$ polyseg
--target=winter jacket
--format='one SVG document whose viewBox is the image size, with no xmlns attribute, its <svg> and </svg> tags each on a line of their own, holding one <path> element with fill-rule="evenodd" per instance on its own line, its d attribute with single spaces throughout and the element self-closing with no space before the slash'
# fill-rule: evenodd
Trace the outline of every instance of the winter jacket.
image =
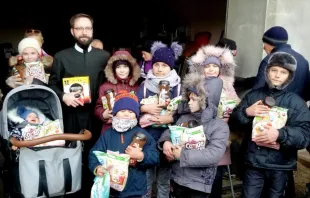
<svg viewBox="0 0 310 198">
<path fill-rule="evenodd" d="M 309 86 L 310 81 L 309 76 L 309 64 L 307 60 L 300 54 L 292 49 L 290 45 L 288 44 L 284 44 L 276 47 L 272 50 L 272 52 L 263 59 L 260 64 L 256 78 L 256 82 L 252 89 L 254 90 L 259 88 L 264 87 L 266 81 L 265 80 L 265 69 L 267 65 L 267 63 L 271 55 L 275 52 L 286 52 L 292 55 L 297 61 L 297 69 L 295 73 L 295 77 L 293 81 L 288 87 L 288 91 L 296 93 L 296 94 L 305 99 L 306 93 Z"/>
<path fill-rule="evenodd" d="M 227 100 L 236 100 L 238 103 L 240 100 L 233 86 L 234 84 L 234 79 L 236 64 L 232 55 L 229 49 L 225 48 L 218 47 L 211 45 L 206 46 L 202 47 L 198 50 L 196 54 L 189 59 L 190 67 L 190 72 L 197 71 L 200 75 L 204 76 L 204 63 L 208 58 L 213 56 L 219 58 L 221 63 L 220 70 L 220 75 L 221 76 L 217 77 L 223 81 L 222 91 L 218 92 L 218 88 L 210 83 L 215 81 L 209 78 L 217 78 L 215 77 L 209 77 L 205 78 L 205 85 L 209 93 L 213 93 L 212 95 L 213 99 L 211 100 L 218 102 L 214 102 L 214 106 L 218 107 L 220 101 Z M 224 155 L 218 165 L 227 165 L 231 163 L 230 155 L 230 151 L 229 146 L 226 150 Z M 219 93 L 215 95 L 214 93 Z"/>
<path fill-rule="evenodd" d="M 157 141 L 161 135 L 165 130 L 167 128 L 160 127 L 156 128 L 151 126 L 147 127 L 144 129 L 153 137 L 155 141 Z M 145 86 L 144 83 L 142 83 L 139 88 L 137 94 L 138 100 L 139 98 L 139 104 L 143 98 L 148 98 L 149 96 L 153 96 L 157 94 L 150 91 L 143 86 Z M 175 86 L 170 92 L 171 98 L 174 98 L 180 95 L 180 86 Z M 174 123 L 177 119 L 177 115 L 176 115 L 172 117 L 174 117 Z"/>
<path fill-rule="evenodd" d="M 141 74 L 140 68 L 135 59 L 132 57 L 128 55 L 121 55 L 117 54 L 119 55 L 114 55 L 110 58 L 104 71 L 105 71 L 105 75 L 107 79 L 107 81 L 100 86 L 99 91 L 99 96 L 96 102 L 95 111 L 95 113 L 96 117 L 100 119 L 103 123 L 101 133 L 103 133 L 107 128 L 111 127 L 111 123 L 106 120 L 103 118 L 103 114 L 105 110 L 103 107 L 102 101 L 102 97 L 104 97 L 105 93 L 104 93 L 106 90 L 113 89 L 116 94 L 121 90 L 125 90 L 129 92 L 133 91 L 136 92 L 139 87 L 140 86 L 136 83 L 140 77 L 140 72 Z M 118 60 L 127 60 L 131 65 L 132 76 L 130 78 L 123 80 L 116 77 L 113 71 L 113 62 Z"/>
<path fill-rule="evenodd" d="M 115 197 L 124 198 L 122 197 L 141 196 L 147 194 L 147 188 L 146 171 L 147 169 L 157 165 L 159 162 L 159 157 L 158 153 L 156 149 L 156 144 L 154 140 L 145 130 L 137 126 L 132 129 L 122 133 L 117 131 L 112 128 L 109 129 L 102 134 L 99 139 L 90 151 L 88 156 L 89 162 L 88 166 L 91 172 L 94 172 L 95 168 L 100 165 L 100 164 L 93 151 L 98 151 L 107 152 L 107 150 L 116 152 L 125 153 L 125 150 L 132 141 L 133 137 L 136 132 L 140 132 L 144 133 L 147 137 L 147 141 L 143 148 L 144 158 L 142 161 L 137 163 L 136 167 L 129 167 L 128 177 L 126 185 L 123 191 L 121 192 L 111 189 L 110 194 Z M 122 143 L 121 138 L 125 141 Z"/>
<path fill-rule="evenodd" d="M 281 90 L 270 89 L 266 83 L 266 86 L 249 92 L 245 96 L 230 117 L 229 124 L 236 129 L 238 128 L 246 131 L 245 140 L 247 143 L 247 148 L 245 158 L 245 162 L 253 167 L 260 168 L 278 170 L 291 170 L 296 169 L 297 157 L 297 151 L 300 149 L 306 148 L 309 142 L 310 134 L 310 113 L 303 99 L 294 93 L 288 91 L 287 89 Z M 280 144 L 280 149 L 276 150 L 270 148 L 257 146 L 256 143 L 251 140 L 253 117 L 248 117 L 245 110 L 259 100 L 264 100 L 265 96 L 270 96 L 274 98 L 277 106 L 288 109 L 288 117 L 286 125 L 283 128 L 279 129 L 279 135 L 276 141 Z"/>
<path fill-rule="evenodd" d="M 142 78 L 146 78 L 148 71 L 152 69 L 152 62 L 151 60 L 149 61 L 141 61 L 140 60 L 139 65 L 141 69 L 141 76 Z"/>
<path fill-rule="evenodd" d="M 190 150 L 182 148 L 180 160 L 172 162 L 171 167 L 171 177 L 173 181 L 182 186 L 184 186 L 194 190 L 210 193 L 216 173 L 216 168 L 219 161 L 222 157 L 226 149 L 229 135 L 229 129 L 227 123 L 222 120 L 217 118 L 217 108 L 213 103 L 211 99 L 214 93 L 207 93 L 203 95 L 204 86 L 202 80 L 202 86 L 196 81 L 199 77 L 195 78 L 195 74 L 189 74 L 184 79 L 182 86 L 182 95 L 185 100 L 188 100 L 187 88 L 197 85 L 200 94 L 200 105 L 202 109 L 201 111 L 194 113 L 186 112 L 188 111 L 188 107 L 187 103 L 181 103 L 178 110 L 183 113 L 176 123 L 176 125 L 192 120 L 196 120 L 199 124 L 203 126 L 206 139 L 206 144 L 205 149 L 199 150 Z M 170 134 L 170 130 L 168 129 L 160 136 L 159 143 L 163 143 L 166 141 L 171 141 Z M 201 101 L 205 101 L 208 105 L 204 109 Z M 220 83 L 216 77 L 215 80 Z M 220 93 L 222 88 L 218 89 Z"/>
</svg>

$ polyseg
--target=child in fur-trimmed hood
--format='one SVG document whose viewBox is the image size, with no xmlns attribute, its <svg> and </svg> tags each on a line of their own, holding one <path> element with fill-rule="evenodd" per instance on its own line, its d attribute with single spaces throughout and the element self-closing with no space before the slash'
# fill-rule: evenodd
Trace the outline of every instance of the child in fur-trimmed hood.
<svg viewBox="0 0 310 198">
<path fill-rule="evenodd" d="M 168 129 L 162 134 L 158 145 L 163 147 L 163 152 L 170 158 L 176 159 L 171 162 L 171 189 L 170 193 L 171 197 L 183 198 L 192 197 L 207 197 L 211 192 L 212 186 L 216 173 L 217 165 L 225 151 L 228 140 L 229 130 L 227 123 L 222 120 L 217 118 L 217 108 L 215 103 L 218 103 L 212 95 L 218 95 L 215 92 L 211 93 L 207 92 L 204 86 L 204 78 L 199 74 L 195 72 L 186 75 L 182 83 L 182 94 L 183 98 L 188 104 L 183 104 L 188 106 L 189 111 L 183 111 L 183 113 L 176 123 L 178 125 L 194 120 L 199 124 L 203 126 L 204 133 L 206 138 L 205 147 L 197 150 L 186 147 L 181 147 L 172 145 L 170 130 Z M 212 81 L 212 85 L 216 87 L 217 92 L 221 93 L 222 82 L 215 78 Z M 184 106 L 180 105 L 181 109 Z"/>
<path fill-rule="evenodd" d="M 222 108 L 218 110 L 218 117 L 222 119 L 227 122 L 229 118 L 231 111 L 222 111 L 221 109 L 223 108 L 222 104 L 219 106 L 220 103 L 231 100 L 238 104 L 240 100 L 233 86 L 234 82 L 234 78 L 236 65 L 233 56 L 231 52 L 228 48 L 218 47 L 211 45 L 207 45 L 199 49 L 196 54 L 190 57 L 188 61 L 190 65 L 189 72 L 195 72 L 199 74 L 205 78 L 206 82 L 206 88 L 210 92 L 214 92 L 213 86 L 208 86 L 208 80 L 212 78 L 219 78 L 223 80 L 223 87 L 222 91 L 220 95 L 220 102 L 216 104 L 220 108 Z M 230 147 L 228 146 L 224 155 L 220 161 L 218 165 L 216 181 L 214 182 L 214 186 L 213 190 L 211 197 L 217 190 L 217 194 L 221 193 L 222 189 L 222 178 L 223 170 L 225 166 L 231 163 L 230 151 Z"/>
<path fill-rule="evenodd" d="M 103 125 L 101 130 L 102 134 L 107 128 L 111 127 L 111 122 L 112 114 L 111 110 L 104 108 L 102 100 L 105 95 L 105 91 L 110 90 L 108 89 L 113 89 L 116 96 L 120 91 L 135 92 L 138 90 L 139 86 L 137 82 L 140 77 L 141 71 L 139 66 L 135 59 L 131 55 L 128 51 L 116 51 L 110 58 L 104 70 L 107 81 L 100 86 L 99 91 L 99 96 L 96 102 L 95 113 L 96 117 L 102 120 Z"/>
</svg>

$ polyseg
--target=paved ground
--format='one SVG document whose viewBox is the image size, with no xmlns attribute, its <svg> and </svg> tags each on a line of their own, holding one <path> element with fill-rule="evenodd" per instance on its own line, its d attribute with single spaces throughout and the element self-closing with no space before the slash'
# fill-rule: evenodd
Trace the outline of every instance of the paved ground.
<svg viewBox="0 0 310 198">
<path fill-rule="evenodd" d="M 299 161 L 298 165 L 298 169 L 295 173 L 295 178 L 296 190 L 297 198 L 310 198 L 310 195 L 306 195 L 306 183 L 310 182 L 310 169 L 301 163 Z M 231 198 L 232 196 L 229 182 L 228 180 L 224 180 L 223 185 L 223 198 Z M 234 186 L 235 198 L 240 198 L 242 182 L 239 180 L 234 178 L 233 181 Z M 4 192 L 2 179 L 0 176 L 0 198 L 4 198 L 3 192 Z M 3 159 L 3 157 L 0 153 L 0 168 L 2 167 Z M 310 159 L 310 155 L 309 157 L 305 152 L 304 155 Z M 155 185 L 154 188 L 152 189 L 155 189 Z"/>
</svg>

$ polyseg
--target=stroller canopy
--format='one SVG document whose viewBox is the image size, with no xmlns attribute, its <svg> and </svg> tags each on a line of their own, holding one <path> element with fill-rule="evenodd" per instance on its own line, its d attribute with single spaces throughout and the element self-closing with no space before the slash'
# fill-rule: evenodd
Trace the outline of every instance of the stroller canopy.
<svg viewBox="0 0 310 198">
<path fill-rule="evenodd" d="M 55 92 L 51 89 L 45 86 L 39 85 L 24 85 L 19 87 L 15 88 L 8 93 L 3 103 L 3 107 L 1 115 L 2 116 L 1 121 L 2 122 L 1 127 L 1 134 L 4 139 L 9 139 L 8 122 L 8 111 L 22 105 L 23 106 L 27 106 L 39 109 L 47 118 L 54 120 L 59 119 L 62 130 L 63 128 L 63 120 L 61 104 L 58 97 Z"/>
</svg>

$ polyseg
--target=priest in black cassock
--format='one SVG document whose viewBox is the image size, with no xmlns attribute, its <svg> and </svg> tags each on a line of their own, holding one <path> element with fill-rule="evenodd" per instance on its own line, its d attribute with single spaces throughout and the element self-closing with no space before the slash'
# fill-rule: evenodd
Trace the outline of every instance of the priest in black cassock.
<svg viewBox="0 0 310 198">
<path fill-rule="evenodd" d="M 92 47 L 91 44 L 93 37 L 93 19 L 91 16 L 84 14 L 77 14 L 72 17 L 70 21 L 71 29 L 71 33 L 75 40 L 76 41 L 75 46 L 61 51 L 55 54 L 51 75 L 49 81 L 49 87 L 55 91 L 63 105 L 63 112 L 65 133 L 78 133 L 82 129 L 92 130 L 94 127 L 94 108 L 98 95 L 98 90 L 104 75 L 103 70 L 110 56 L 108 52 L 104 50 L 100 50 Z M 80 97 L 84 97 L 79 92 L 77 87 L 73 88 L 71 93 L 64 93 L 63 78 L 67 78 L 69 77 L 89 77 L 90 83 L 90 103 L 88 103 L 88 96 L 83 105 L 83 103 Z M 98 133 L 100 134 L 100 131 L 92 131 L 93 134 Z"/>
<path fill-rule="evenodd" d="M 86 141 L 84 144 L 84 151 L 82 157 L 82 188 L 80 192 L 71 195 L 68 197 L 89 197 L 93 178 L 91 173 L 87 168 L 87 159 L 88 153 L 94 142 L 96 142 L 100 134 L 101 126 L 99 125 L 100 121 L 95 119 L 94 112 L 95 103 L 98 96 L 98 89 L 104 78 L 103 70 L 106 65 L 110 55 L 107 51 L 99 49 L 93 48 L 91 44 L 93 37 L 93 19 L 91 16 L 84 14 L 76 14 L 70 19 L 71 33 L 75 40 L 76 41 L 75 46 L 61 51 L 55 54 L 48 86 L 55 91 L 62 103 L 63 110 L 64 132 L 67 133 L 78 133 L 83 129 L 87 129 L 91 131 L 93 135 L 91 141 Z M 66 79 L 72 77 L 83 77 L 89 78 L 90 99 L 86 93 L 82 94 L 85 89 L 79 89 L 82 87 L 79 82 L 73 86 Z M 69 84 L 70 92 L 64 90 L 64 85 Z"/>
</svg>

